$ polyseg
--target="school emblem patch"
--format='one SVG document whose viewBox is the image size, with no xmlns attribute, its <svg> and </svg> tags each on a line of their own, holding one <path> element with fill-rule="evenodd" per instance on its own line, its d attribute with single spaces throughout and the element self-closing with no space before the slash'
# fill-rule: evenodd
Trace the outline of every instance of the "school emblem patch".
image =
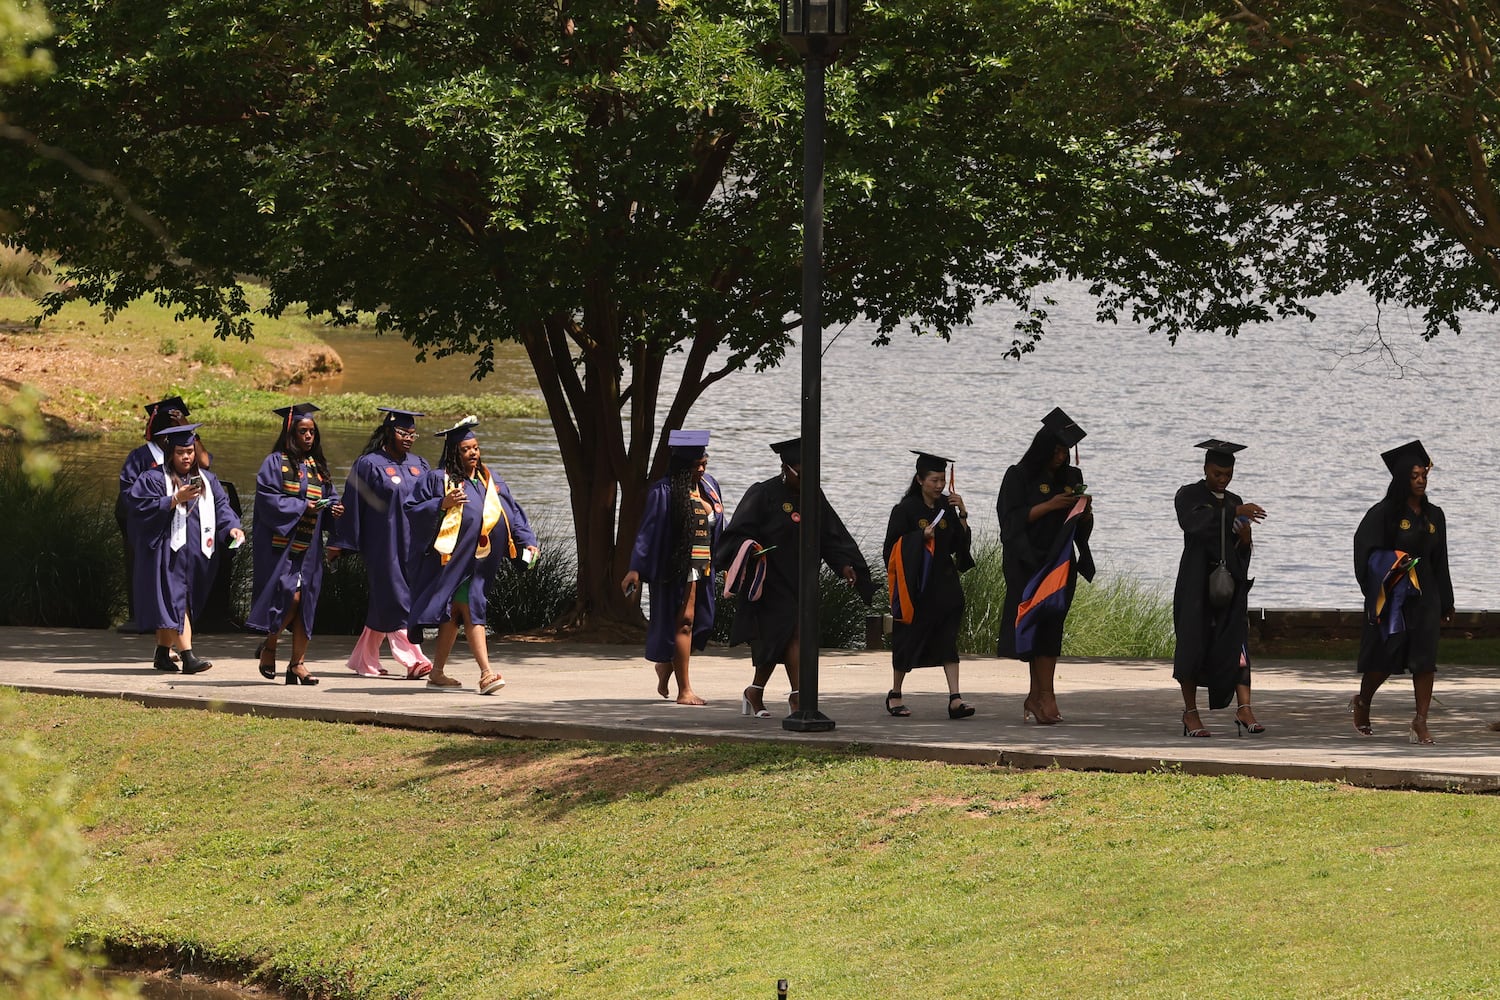
<svg viewBox="0 0 1500 1000">
<path fill-rule="evenodd" d="M 792 502 L 784 502 L 782 505 L 782 510 L 786 513 L 792 513 L 794 508 Z"/>
<path fill-rule="evenodd" d="M 1039 491 L 1044 495 L 1049 494 L 1051 491 L 1050 485 L 1045 483 L 1041 483 L 1039 487 Z"/>
<path fill-rule="evenodd" d="M 1405 531 L 1411 529 L 1411 521 L 1403 518 L 1399 523 L 1399 530 Z"/>
</svg>

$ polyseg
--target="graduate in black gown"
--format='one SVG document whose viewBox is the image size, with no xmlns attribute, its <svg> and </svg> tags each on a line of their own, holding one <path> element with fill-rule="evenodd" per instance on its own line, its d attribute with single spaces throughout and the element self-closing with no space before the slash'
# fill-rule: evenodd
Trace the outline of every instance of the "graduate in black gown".
<svg viewBox="0 0 1500 1000">
<path fill-rule="evenodd" d="M 972 716 L 975 710 L 965 703 L 960 692 L 957 640 L 966 603 L 959 575 L 975 565 L 971 553 L 972 536 L 963 499 L 956 491 L 944 492 L 949 459 L 917 451 L 916 472 L 901 500 L 892 508 L 883 547 L 894 620 L 892 638 L 893 683 L 884 704 L 891 716 L 904 717 L 912 714 L 902 701 L 905 675 L 915 668 L 943 666 L 949 694 L 948 714 L 953 720 Z"/>
<path fill-rule="evenodd" d="M 996 655 L 1028 662 L 1030 686 L 1023 708 L 1023 721 L 1030 717 L 1043 726 L 1062 721 L 1055 694 L 1055 669 L 1062 645 L 1064 626 L 1079 576 L 1092 581 L 1095 571 L 1089 543 L 1094 522 L 1092 505 L 1080 469 L 1068 464 L 1069 452 L 1087 433 L 1058 407 L 1047 414 L 1022 459 L 1006 471 L 997 501 L 1002 547 L 1002 567 L 1006 588 Z M 1024 595 L 1034 579 L 1051 587 L 1044 599 L 1025 604 Z M 1028 619 L 1018 644 L 1018 618 L 1024 610 Z"/>
<path fill-rule="evenodd" d="M 709 431 L 680 429 L 669 432 L 668 443 L 670 455 L 668 475 L 650 486 L 627 573 L 621 581 L 622 591 L 629 597 L 643 581 L 650 583 L 650 614 L 645 651 L 646 659 L 653 661 L 658 682 L 657 691 L 662 698 L 670 698 L 669 681 L 675 676 L 678 687 L 677 704 L 700 706 L 706 703 L 692 689 L 688 672 L 692 650 L 704 648 L 713 626 L 716 602 L 713 557 L 724 528 L 722 492 L 715 478 L 707 473 Z"/>
<path fill-rule="evenodd" d="M 1434 743 L 1426 722 L 1431 704 L 1441 623 L 1451 620 L 1456 606 L 1449 569 L 1445 513 L 1426 497 L 1432 460 L 1418 439 L 1381 454 L 1393 477 L 1383 499 L 1371 507 L 1354 533 L 1354 570 L 1365 597 L 1366 618 L 1361 638 L 1357 669 L 1362 673 L 1360 691 L 1349 703 L 1357 733 L 1371 736 L 1370 707 L 1374 694 L 1392 673 L 1411 672 L 1415 699 L 1415 715 L 1407 731 L 1412 744 Z"/>
<path fill-rule="evenodd" d="M 180 652 L 181 672 L 191 674 L 207 671 L 213 663 L 194 654 L 192 621 L 206 602 L 215 576 L 223 564 L 221 553 L 228 544 L 241 544 L 245 534 L 225 492 L 213 474 L 199 467 L 196 431 L 198 424 L 171 426 L 153 438 L 164 459 L 160 466 L 139 472 L 125 496 L 134 557 L 131 582 L 139 631 L 154 631 L 157 643 L 152 667 L 171 673 L 179 668 L 170 655 L 174 645 Z"/>
<path fill-rule="evenodd" d="M 1177 519 L 1184 535 L 1184 548 L 1179 564 L 1173 603 L 1174 627 L 1176 639 L 1173 677 L 1180 683 L 1183 699 L 1183 736 L 1210 737 L 1197 711 L 1197 687 L 1208 687 L 1210 708 L 1219 710 L 1237 698 L 1236 733 L 1260 734 L 1266 730 L 1254 717 L 1251 702 L 1247 601 L 1252 583 L 1247 573 L 1252 552 L 1252 525 L 1265 519 L 1265 509 L 1227 490 L 1234 474 L 1235 454 L 1245 446 L 1213 439 L 1195 445 L 1206 450 L 1202 480 L 1179 488 L 1174 501 Z M 1221 563 L 1229 579 L 1222 583 L 1212 580 Z"/>
<path fill-rule="evenodd" d="M 726 590 L 734 589 L 736 602 L 730 645 L 749 642 L 754 673 L 753 682 L 742 692 L 742 714 L 768 719 L 771 714 L 764 706 L 764 688 L 778 663 L 784 663 L 789 683 L 791 711 L 799 709 L 799 561 L 802 517 L 800 509 L 801 438 L 770 445 L 783 462 L 780 475 L 751 485 L 740 501 L 716 551 L 715 562 L 734 578 L 726 581 Z M 875 592 L 869 568 L 853 539 L 821 491 L 821 556 L 830 569 L 857 589 L 867 603 Z"/>
</svg>

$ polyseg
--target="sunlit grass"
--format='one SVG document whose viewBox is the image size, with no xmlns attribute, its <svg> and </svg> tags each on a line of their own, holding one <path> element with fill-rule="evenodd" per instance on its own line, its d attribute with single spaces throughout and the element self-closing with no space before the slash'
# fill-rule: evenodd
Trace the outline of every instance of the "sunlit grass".
<svg viewBox="0 0 1500 1000">
<path fill-rule="evenodd" d="M 791 979 L 793 994 L 831 1000 L 918 995 L 944 998 L 1229 995 L 1252 983 L 1257 997 L 1493 996 L 1500 987 L 1500 961 L 1489 943 L 1500 915 L 1496 858 L 1482 838 L 1500 819 L 1500 798 L 1372 791 L 1322 784 L 1148 774 L 1033 772 L 882 760 L 784 745 L 626 746 L 515 741 L 152 709 L 116 702 L 0 694 L 17 705 L 12 720 L 42 748 L 57 777 L 72 773 L 80 818 L 96 858 L 76 890 L 86 928 L 118 946 L 163 946 L 238 964 L 322 995 L 356 998 L 769 997 L 779 976 Z"/>
</svg>

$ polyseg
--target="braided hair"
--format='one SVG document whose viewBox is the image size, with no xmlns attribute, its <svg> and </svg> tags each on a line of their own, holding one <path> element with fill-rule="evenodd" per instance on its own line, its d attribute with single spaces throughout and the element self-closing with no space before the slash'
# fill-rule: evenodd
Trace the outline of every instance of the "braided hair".
<svg viewBox="0 0 1500 1000">
<path fill-rule="evenodd" d="M 669 501 L 668 510 L 672 544 L 667 568 L 671 579 L 685 578 L 690 568 L 693 525 L 695 510 L 690 494 L 694 488 L 695 471 L 702 454 L 680 457 L 674 452 L 669 465 Z"/>
<path fill-rule="evenodd" d="M 464 482 L 470 477 L 463 469 L 460 454 L 461 445 L 466 438 L 455 440 L 451 437 L 445 438 L 443 450 L 438 464 L 454 482 Z M 482 478 L 487 478 L 489 473 L 481 458 L 474 472 Z"/>
</svg>

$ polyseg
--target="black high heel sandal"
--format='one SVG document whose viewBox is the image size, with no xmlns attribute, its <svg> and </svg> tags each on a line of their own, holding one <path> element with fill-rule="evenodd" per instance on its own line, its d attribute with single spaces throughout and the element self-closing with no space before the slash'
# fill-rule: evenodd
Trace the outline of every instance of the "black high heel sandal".
<svg viewBox="0 0 1500 1000">
<path fill-rule="evenodd" d="M 903 704 L 892 707 L 891 702 L 894 699 L 901 699 L 903 696 L 898 691 L 890 690 L 885 699 L 885 708 L 889 715 L 896 717 L 909 717 L 911 714 L 910 710 Z"/>
<path fill-rule="evenodd" d="M 295 668 L 302 667 L 305 671 L 304 661 L 299 661 L 288 664 L 285 684 L 290 685 L 317 686 L 319 679 L 309 673 L 297 673 Z"/>
<path fill-rule="evenodd" d="M 1237 736 L 1242 736 L 1247 733 L 1251 735 L 1260 735 L 1266 731 L 1266 727 L 1257 721 L 1247 722 L 1242 721 L 1240 717 L 1240 711 L 1251 707 L 1247 701 L 1236 708 L 1235 721 Z"/>
<path fill-rule="evenodd" d="M 273 650 L 273 658 L 270 664 L 265 663 L 263 655 L 269 640 L 262 640 L 260 644 L 256 647 L 255 655 L 258 661 L 258 666 L 260 674 L 267 680 L 274 680 L 276 676 L 277 670 Z"/>
<path fill-rule="evenodd" d="M 976 710 L 972 707 L 963 702 L 961 693 L 954 692 L 949 695 L 948 713 L 949 719 L 960 719 L 969 717 L 974 715 Z M 958 707 L 953 707 L 956 700 Z"/>
<path fill-rule="evenodd" d="M 1195 709 L 1184 710 L 1182 717 L 1183 729 L 1183 736 L 1197 738 L 1208 738 L 1213 735 L 1207 728 L 1202 725 L 1201 716 L 1199 718 L 1199 727 L 1190 729 L 1186 721 L 1188 715 L 1197 715 L 1198 711 Z"/>
</svg>

